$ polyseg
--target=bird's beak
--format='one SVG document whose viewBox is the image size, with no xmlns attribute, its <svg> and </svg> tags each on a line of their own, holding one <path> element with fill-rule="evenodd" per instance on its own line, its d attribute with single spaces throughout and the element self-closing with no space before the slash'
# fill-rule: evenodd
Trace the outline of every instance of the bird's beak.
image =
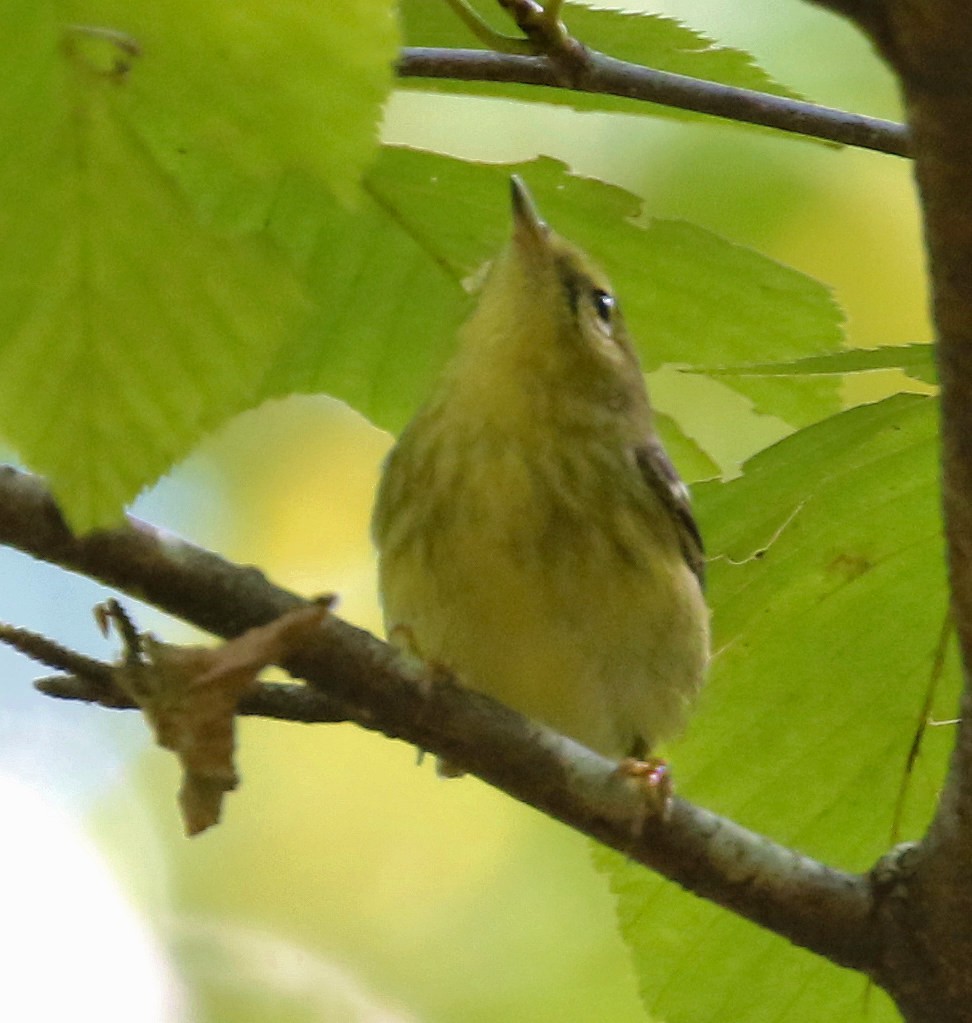
<svg viewBox="0 0 972 1023">
<path fill-rule="evenodd" d="M 528 251 L 535 251 L 546 243 L 550 230 L 537 211 L 531 195 L 522 179 L 517 174 L 510 178 L 513 219 L 513 236 L 516 243 Z"/>
</svg>

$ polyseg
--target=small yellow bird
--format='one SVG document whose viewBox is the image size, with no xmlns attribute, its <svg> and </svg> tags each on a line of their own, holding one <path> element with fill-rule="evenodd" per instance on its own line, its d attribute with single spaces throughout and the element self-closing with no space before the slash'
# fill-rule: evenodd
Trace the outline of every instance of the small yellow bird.
<svg viewBox="0 0 972 1023">
<path fill-rule="evenodd" d="M 407 426 L 384 465 L 373 518 L 383 610 L 389 637 L 404 639 L 421 658 L 451 670 L 463 684 L 485 693 L 608 756 L 643 759 L 664 739 L 678 732 L 703 681 L 709 654 L 709 616 L 703 595 L 703 547 L 685 489 L 655 432 L 643 375 L 610 284 L 582 252 L 552 231 L 539 216 L 522 180 L 512 177 L 513 232 L 511 240 L 491 266 L 474 313 L 461 330 L 459 348 L 428 401 Z"/>
</svg>

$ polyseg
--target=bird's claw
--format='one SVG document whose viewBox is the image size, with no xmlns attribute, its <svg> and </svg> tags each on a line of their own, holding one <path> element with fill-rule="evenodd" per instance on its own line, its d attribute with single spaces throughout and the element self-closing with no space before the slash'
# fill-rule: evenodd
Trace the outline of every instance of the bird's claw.
<svg viewBox="0 0 972 1023">
<path fill-rule="evenodd" d="M 618 763 L 617 774 L 633 779 L 645 796 L 645 813 L 639 824 L 643 824 L 648 817 L 657 817 L 663 822 L 669 818 L 674 794 L 674 786 L 672 773 L 666 761 L 660 758 L 650 757 L 642 759 L 634 757 L 625 757 Z"/>
</svg>

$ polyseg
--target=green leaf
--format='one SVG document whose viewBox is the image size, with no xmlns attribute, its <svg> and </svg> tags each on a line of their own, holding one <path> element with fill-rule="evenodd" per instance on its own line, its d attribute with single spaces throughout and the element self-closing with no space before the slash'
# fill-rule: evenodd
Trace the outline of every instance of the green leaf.
<svg viewBox="0 0 972 1023">
<path fill-rule="evenodd" d="M 898 368 L 915 379 L 931 384 L 938 382 L 932 346 L 926 343 L 911 344 L 882 346 L 874 349 L 854 349 L 788 361 L 746 364 L 718 367 L 698 367 L 694 371 L 713 376 L 799 377 L 867 372 Z"/>
<path fill-rule="evenodd" d="M 308 285 L 315 301 L 315 311 L 309 322 L 281 351 L 262 387 L 263 398 L 297 393 L 325 393 L 341 399 L 382 427 L 396 432 L 410 418 L 454 347 L 456 332 L 468 308 L 468 299 L 459 284 L 456 268 L 447 265 L 441 255 L 427 245 L 418 226 L 405 223 L 369 177 L 363 200 L 353 212 L 307 187 L 307 183 L 296 178 L 288 181 L 271 216 L 270 230 L 285 245 L 303 253 Z"/>
<path fill-rule="evenodd" d="M 713 40 L 671 18 L 659 15 L 590 8 L 583 4 L 564 4 L 563 18 L 571 34 L 588 47 L 605 52 L 615 58 L 655 69 L 713 82 L 781 96 L 798 97 L 796 93 L 774 80 L 744 51 L 718 45 Z M 420 90 L 507 97 L 565 105 L 584 110 L 612 110 L 634 114 L 660 116 L 689 120 L 703 116 L 693 112 L 611 96 L 503 83 L 470 82 L 424 79 L 403 79 L 399 86 Z M 468 48 L 482 46 L 443 2 L 429 4 L 428 0 L 401 0 L 406 45 Z M 513 21 L 500 19 L 495 3 L 472 3 L 495 30 L 513 36 L 520 35 Z"/>
<path fill-rule="evenodd" d="M 663 442 L 667 452 L 683 479 L 690 481 L 710 479 L 719 475 L 719 466 L 703 449 L 700 445 L 685 433 L 671 417 L 655 411 L 655 427 Z"/>
<path fill-rule="evenodd" d="M 0 127 L 6 144 L 0 160 L 0 192 L 10 198 L 0 210 L 0 429 L 30 467 L 47 475 L 72 525 L 79 531 L 116 520 L 124 504 L 186 453 L 207 429 L 251 403 L 279 345 L 305 311 L 298 284 L 280 256 L 262 241 L 230 238 L 199 227 L 188 205 L 147 151 L 128 115 L 126 90 L 132 73 L 119 64 L 127 54 L 110 39 L 64 30 L 41 4 L 5 4 L 0 15 Z"/>
<path fill-rule="evenodd" d="M 756 351 L 771 353 L 771 358 L 793 358 L 842 345 L 844 316 L 826 286 L 747 248 L 732 244 L 694 225 L 672 221 L 652 221 L 640 239 L 633 224 L 624 234 L 624 247 L 617 250 L 617 258 L 634 267 L 643 259 L 642 277 L 622 291 L 626 310 L 650 330 L 652 349 L 666 362 L 692 365 L 753 361 Z M 724 377 L 723 382 L 752 401 L 757 413 L 777 415 L 793 426 L 804 425 L 839 409 L 838 382 L 821 378 L 798 388 L 777 380 Z"/>
<path fill-rule="evenodd" d="M 397 40 L 391 0 L 373 0 L 318 10 L 298 0 L 251 0 L 216 7 L 142 0 L 95 0 L 67 13 L 19 0 L 0 12 L 0 122 L 6 143 L 0 162 L 0 187 L 11 200 L 0 212 L 4 245 L 0 268 L 0 428 L 31 467 L 47 475 L 75 529 L 111 522 L 143 486 L 152 482 L 214 425 L 257 402 L 275 355 L 308 311 L 299 282 L 283 253 L 259 237 L 286 175 L 299 174 L 345 201 L 353 199 L 376 144 L 376 123 L 391 83 Z"/>
<path fill-rule="evenodd" d="M 397 430 L 416 409 L 455 345 L 455 332 L 471 301 L 460 283 L 476 274 L 504 243 L 509 233 L 509 174 L 515 171 L 525 176 L 543 213 L 557 231 L 580 244 L 610 273 L 648 372 L 665 363 L 707 365 L 801 356 L 842 345 L 842 315 L 826 288 L 803 275 L 688 224 L 659 221 L 640 226 L 641 201 L 619 188 L 568 174 L 562 164 L 546 158 L 515 166 L 484 165 L 386 146 L 365 179 L 366 200 L 356 212 L 316 201 L 310 191 L 294 181 L 271 215 L 270 231 L 306 264 L 311 289 L 320 311 L 310 328 L 283 353 L 268 383 L 268 394 L 321 390 L 343 399 L 384 428 Z M 838 381 L 821 377 L 800 391 L 783 382 L 728 378 L 723 383 L 748 397 L 756 394 L 758 408 L 797 426 L 839 409 Z"/>
<path fill-rule="evenodd" d="M 707 483 L 695 488 L 696 507 L 709 552 L 715 657 L 698 715 L 674 755 L 675 775 L 682 795 L 839 868 L 865 871 L 890 846 L 893 811 L 947 608 L 938 494 L 937 406 L 933 399 L 903 395 L 837 415 L 792 436 L 748 461 L 743 476 L 729 484 Z M 859 1018 L 866 981 L 689 895 L 614 856 L 597 855 L 617 896 L 620 927 L 633 952 L 646 1006 L 669 1023 L 802 1023 Z M 902 837 L 918 837 L 933 810 L 952 739 L 950 727 L 930 729 L 910 784 Z M 960 677 L 952 655 L 932 712 L 938 719 L 954 717 Z M 868 1021 L 898 1019 L 886 998 L 872 989 Z"/>
<path fill-rule="evenodd" d="M 311 5 L 301 0 L 246 0 L 228 5 L 195 4 L 187 0 L 90 0 L 76 20 L 125 30 L 138 45 L 141 55 L 133 61 L 124 92 L 132 125 L 163 171 L 179 183 L 192 203 L 213 219 L 238 230 L 259 227 L 282 172 L 292 168 L 309 174 L 346 202 L 355 199 L 361 175 L 375 153 L 380 110 L 393 84 L 393 65 L 399 42 L 392 0 L 357 0 L 352 4 Z"/>
</svg>

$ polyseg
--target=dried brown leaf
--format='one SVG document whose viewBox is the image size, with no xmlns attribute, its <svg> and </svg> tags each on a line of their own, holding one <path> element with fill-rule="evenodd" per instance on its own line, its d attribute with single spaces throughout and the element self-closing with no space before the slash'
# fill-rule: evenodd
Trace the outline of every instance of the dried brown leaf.
<svg viewBox="0 0 972 1023">
<path fill-rule="evenodd" d="M 331 602 L 325 601 L 291 611 L 265 626 L 255 628 L 218 647 L 178 646 L 162 642 L 147 633 L 140 636 L 143 658 L 126 660 L 114 667 L 115 682 L 136 701 L 151 724 L 158 744 L 178 755 L 184 774 L 179 798 L 187 834 L 195 835 L 218 821 L 224 793 L 235 788 L 238 782 L 233 759 L 235 744 L 235 716 L 240 697 L 255 685 L 259 673 L 270 664 L 280 663 L 303 644 L 327 616 Z"/>
</svg>

